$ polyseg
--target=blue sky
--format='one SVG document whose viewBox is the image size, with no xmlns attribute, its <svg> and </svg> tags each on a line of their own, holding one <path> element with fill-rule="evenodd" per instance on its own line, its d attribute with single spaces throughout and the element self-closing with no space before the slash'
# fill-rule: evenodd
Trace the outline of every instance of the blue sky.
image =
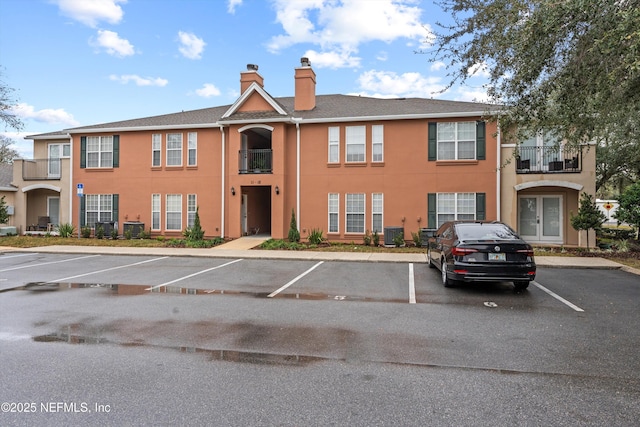
<svg viewBox="0 0 640 427">
<path fill-rule="evenodd" d="M 265 82 L 265 89 L 273 96 L 292 96 L 294 89 L 294 68 L 300 66 L 300 57 L 308 57 L 317 75 L 317 94 L 355 94 L 385 97 L 432 97 L 441 99 L 486 101 L 483 72 L 479 72 L 463 87 L 454 87 L 444 93 L 438 93 L 448 81 L 443 64 L 429 62 L 427 55 L 416 55 L 414 51 L 429 48 L 427 41 L 437 22 L 448 19 L 432 1 L 406 0 L 0 0 L 0 63 L 3 83 L 14 89 L 18 104 L 14 110 L 23 120 L 26 128 L 20 133 L 0 131 L 17 142 L 15 147 L 23 157 L 31 157 L 31 141 L 25 141 L 23 136 L 81 126 L 230 104 L 239 96 L 239 74 L 248 63 L 257 64 Z"/>
</svg>

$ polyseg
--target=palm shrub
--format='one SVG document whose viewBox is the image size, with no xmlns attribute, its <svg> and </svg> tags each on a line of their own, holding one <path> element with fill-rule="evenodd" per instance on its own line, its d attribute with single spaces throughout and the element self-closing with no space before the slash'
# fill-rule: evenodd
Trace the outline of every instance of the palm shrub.
<svg viewBox="0 0 640 427">
<path fill-rule="evenodd" d="M 319 229 L 313 228 L 310 232 L 308 239 L 310 244 L 317 245 L 321 244 L 324 240 L 323 234 L 323 230 L 318 228 Z"/>
<path fill-rule="evenodd" d="M 58 229 L 59 235 L 64 238 L 71 237 L 75 234 L 75 227 L 70 223 L 59 224 Z"/>
</svg>

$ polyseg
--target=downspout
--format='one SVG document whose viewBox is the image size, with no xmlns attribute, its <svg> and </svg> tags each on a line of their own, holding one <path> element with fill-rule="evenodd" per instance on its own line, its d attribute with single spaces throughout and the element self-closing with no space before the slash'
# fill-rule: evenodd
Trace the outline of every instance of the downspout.
<svg viewBox="0 0 640 427">
<path fill-rule="evenodd" d="M 70 142 L 70 154 L 69 169 L 70 167 L 69 176 L 69 195 L 70 199 L 68 204 L 69 214 L 68 219 L 69 217 L 69 223 L 73 224 L 73 202 L 74 198 L 73 187 L 73 175 L 74 155 L 74 151 L 73 136 L 69 134 Z M 78 223 L 78 230 L 80 226 Z"/>
<path fill-rule="evenodd" d="M 226 175 L 225 170 L 225 156 L 226 152 L 225 147 L 226 143 L 225 138 L 224 127 L 220 125 L 221 137 L 221 157 L 222 155 L 221 163 L 221 218 L 220 235 L 224 240 L 225 232 L 225 201 L 225 187 L 226 183 L 225 179 Z"/>
<path fill-rule="evenodd" d="M 297 228 L 299 233 L 300 231 L 301 216 L 300 209 L 300 197 L 301 193 L 300 188 L 300 151 L 300 146 L 301 142 L 300 137 L 300 119 L 294 119 L 296 123 L 296 194 Z"/>
<path fill-rule="evenodd" d="M 496 189 L 496 198 L 497 220 L 501 222 L 501 135 L 499 122 L 497 122 L 497 151 L 496 155 L 497 159 Z"/>
</svg>

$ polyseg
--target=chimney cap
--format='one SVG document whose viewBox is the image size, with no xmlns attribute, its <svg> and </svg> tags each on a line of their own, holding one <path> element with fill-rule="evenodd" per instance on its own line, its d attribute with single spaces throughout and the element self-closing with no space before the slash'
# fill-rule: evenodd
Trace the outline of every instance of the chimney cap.
<svg viewBox="0 0 640 427">
<path fill-rule="evenodd" d="M 309 60 L 310 59 L 306 57 L 302 57 L 300 60 L 303 67 L 309 67 L 311 65 Z"/>
<path fill-rule="evenodd" d="M 250 71 L 257 71 L 258 69 L 258 65 L 256 64 L 247 64 L 247 70 Z"/>
</svg>

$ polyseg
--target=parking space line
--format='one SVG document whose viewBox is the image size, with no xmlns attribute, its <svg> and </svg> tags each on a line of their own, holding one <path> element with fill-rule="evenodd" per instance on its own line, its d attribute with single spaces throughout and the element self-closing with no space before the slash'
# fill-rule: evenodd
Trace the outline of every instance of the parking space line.
<svg viewBox="0 0 640 427">
<path fill-rule="evenodd" d="M 181 281 L 195 276 L 227 266 L 243 260 L 244 259 L 236 259 L 238 260 L 231 261 L 221 265 L 200 271 L 177 279 L 147 288 L 146 290 L 149 291 Z"/>
<path fill-rule="evenodd" d="M 558 295 L 553 292 L 535 281 L 530 282 L 540 289 L 568 306 L 576 311 L 580 312 L 584 312 L 584 310 L 565 299 Z"/>
<path fill-rule="evenodd" d="M 300 279 L 308 274 L 312 271 L 319 266 L 324 263 L 324 261 L 320 261 L 312 267 L 306 271 L 302 273 L 280 288 L 267 296 L 269 298 L 271 298 L 275 296 L 296 282 Z"/>
<path fill-rule="evenodd" d="M 409 263 L 409 303 L 411 304 L 415 304 L 416 302 L 415 289 L 414 268 L 413 263 Z"/>
<path fill-rule="evenodd" d="M 56 261 L 47 262 L 36 264 L 23 265 L 23 266 L 9 268 L 0 270 L 0 272 L 3 272 L 16 270 L 28 268 L 32 268 L 59 263 L 69 262 L 71 261 L 84 259 L 93 257 L 97 257 L 101 255 L 87 255 L 89 256 L 85 256 L 74 258 Z"/>
<path fill-rule="evenodd" d="M 1 258 L 2 260 L 16 258 L 16 257 L 31 256 L 39 255 L 39 253 L 26 253 L 24 254 L 13 254 L 9 255 L 5 254 L 1 254 L 3 255 Z"/>
<path fill-rule="evenodd" d="M 147 263 L 157 261 L 168 258 L 167 256 L 164 257 L 156 258 L 130 264 L 114 267 L 96 271 L 94 271 L 77 275 L 50 281 L 50 283 L 53 283 L 65 281 L 81 277 L 105 272 L 119 269 Z"/>
</svg>

